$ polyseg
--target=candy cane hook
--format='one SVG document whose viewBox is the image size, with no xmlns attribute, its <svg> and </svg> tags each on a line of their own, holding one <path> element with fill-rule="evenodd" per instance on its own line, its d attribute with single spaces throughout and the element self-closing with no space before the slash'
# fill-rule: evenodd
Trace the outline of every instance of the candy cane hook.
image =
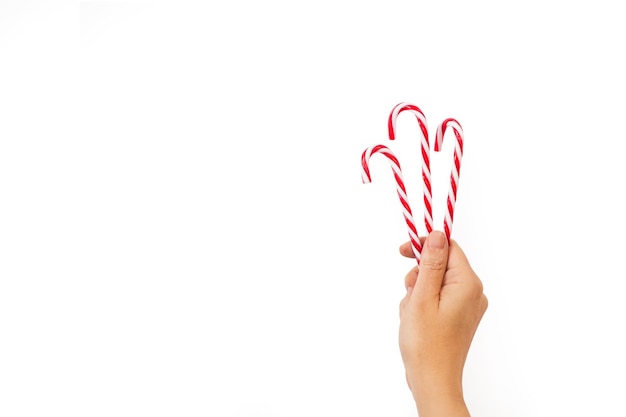
<svg viewBox="0 0 626 417">
<path fill-rule="evenodd" d="M 463 146 L 464 136 L 462 128 L 458 121 L 452 118 L 448 118 L 439 125 L 436 132 L 436 139 L 434 149 L 437 152 L 441 152 L 444 135 L 448 126 L 453 129 L 456 139 L 454 151 L 454 161 L 451 172 L 450 179 L 450 187 L 448 195 L 446 215 L 444 221 L 444 230 L 448 240 L 450 239 L 451 231 L 459 181 L 461 162 L 463 151 Z"/>
<path fill-rule="evenodd" d="M 426 119 L 422 111 L 416 105 L 409 103 L 403 102 L 396 105 L 392 110 L 388 119 L 388 124 L 389 140 L 395 140 L 396 121 L 399 114 L 404 111 L 412 113 L 416 118 L 419 124 L 422 134 L 421 145 L 422 163 L 423 197 L 425 209 L 424 214 L 424 220 L 427 232 L 430 233 L 433 228 L 432 205 L 432 191 L 431 182 L 430 159 L 430 149 L 428 131 Z"/>
<path fill-rule="evenodd" d="M 363 152 L 361 161 L 362 165 L 362 180 L 364 184 L 371 183 L 371 176 L 369 166 L 371 156 L 377 153 L 381 154 L 389 160 L 396 182 L 398 195 L 402 206 L 404 218 L 408 228 L 409 239 L 418 264 L 419 264 L 422 247 L 417 232 L 413 218 L 412 211 L 409 204 L 399 161 L 390 149 L 383 145 L 377 145 L 368 148 Z"/>
</svg>

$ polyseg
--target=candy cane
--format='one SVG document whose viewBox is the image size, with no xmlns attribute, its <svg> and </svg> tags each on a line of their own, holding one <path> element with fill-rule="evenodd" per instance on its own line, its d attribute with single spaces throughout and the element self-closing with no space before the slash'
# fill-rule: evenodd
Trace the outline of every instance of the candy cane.
<svg viewBox="0 0 626 417">
<path fill-rule="evenodd" d="M 410 103 L 403 102 L 395 106 L 390 113 L 388 120 L 388 124 L 389 140 L 395 140 L 396 120 L 399 114 L 404 111 L 409 111 L 415 116 L 419 124 L 422 134 L 421 145 L 422 163 L 423 197 L 425 209 L 424 214 L 424 220 L 427 232 L 430 233 L 433 229 L 432 206 L 432 192 L 431 183 L 430 160 L 430 147 L 426 119 L 422 111 L 416 106 Z"/>
<path fill-rule="evenodd" d="M 371 176 L 369 166 L 371 156 L 376 153 L 380 153 L 388 159 L 391 165 L 396 182 L 398 195 L 403 209 L 403 213 L 405 221 L 408 227 L 408 232 L 414 254 L 419 265 L 422 248 L 413 219 L 412 211 L 409 204 L 399 161 L 389 148 L 383 145 L 377 145 L 368 148 L 363 152 L 361 161 L 362 165 L 362 180 L 364 184 L 371 183 Z"/>
<path fill-rule="evenodd" d="M 450 187 L 447 202 L 447 210 L 444 222 L 444 231 L 449 241 L 451 230 L 459 180 L 464 138 L 463 131 L 458 121 L 452 118 L 448 118 L 439 125 L 436 132 L 436 139 L 434 149 L 436 152 L 440 152 L 442 148 L 443 138 L 448 125 L 452 128 L 456 137 L 456 142 L 454 150 L 454 162 L 450 177 Z"/>
</svg>

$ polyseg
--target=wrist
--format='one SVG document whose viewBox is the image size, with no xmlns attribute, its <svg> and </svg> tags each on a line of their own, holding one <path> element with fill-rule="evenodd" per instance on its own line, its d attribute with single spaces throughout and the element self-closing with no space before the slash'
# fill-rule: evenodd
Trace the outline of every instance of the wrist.
<svg viewBox="0 0 626 417">
<path fill-rule="evenodd" d="M 419 415 L 421 417 L 439 417 L 443 416 L 450 417 L 469 417 L 470 415 L 464 400 L 462 391 L 458 390 L 441 390 L 436 389 L 432 390 L 423 390 L 413 395 Z"/>
<path fill-rule="evenodd" d="M 446 378 L 441 375 L 425 378 L 419 378 L 411 382 L 411 389 L 420 417 L 438 417 L 442 416 L 457 417 L 462 417 L 469 416 L 464 399 L 461 379 L 457 378 Z"/>
</svg>

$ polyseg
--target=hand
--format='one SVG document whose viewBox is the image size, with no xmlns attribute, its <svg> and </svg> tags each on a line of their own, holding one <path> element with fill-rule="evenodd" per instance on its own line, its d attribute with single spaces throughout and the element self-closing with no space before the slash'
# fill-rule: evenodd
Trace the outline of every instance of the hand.
<svg viewBox="0 0 626 417">
<path fill-rule="evenodd" d="M 469 416 L 463 397 L 462 378 L 465 361 L 476 330 L 488 306 L 482 283 L 471 267 L 459 245 L 453 240 L 448 243 L 443 232 L 433 231 L 424 242 L 419 269 L 415 266 L 404 279 L 407 293 L 400 305 L 400 326 L 399 339 L 402 358 L 405 367 L 407 382 L 415 400 L 420 417 Z M 408 242 L 399 247 L 401 254 L 407 257 L 415 257 Z"/>
</svg>

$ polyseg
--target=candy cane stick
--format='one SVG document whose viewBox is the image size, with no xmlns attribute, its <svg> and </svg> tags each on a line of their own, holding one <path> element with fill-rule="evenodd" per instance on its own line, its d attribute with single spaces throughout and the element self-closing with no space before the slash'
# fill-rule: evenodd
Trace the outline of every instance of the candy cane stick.
<svg viewBox="0 0 626 417">
<path fill-rule="evenodd" d="M 395 140 L 396 121 L 399 114 L 404 111 L 412 113 L 416 118 L 419 124 L 422 134 L 421 145 L 422 163 L 423 197 L 425 209 L 424 214 L 424 220 L 427 232 L 428 234 L 433 230 L 432 201 L 431 174 L 430 169 L 430 149 L 427 124 L 426 119 L 422 111 L 416 106 L 410 103 L 403 102 L 395 106 L 390 113 L 388 120 L 388 124 L 389 140 Z"/>
<path fill-rule="evenodd" d="M 369 166 L 371 156 L 377 153 L 381 154 L 389 160 L 396 182 L 398 195 L 402 206 L 404 218 L 408 228 L 408 232 L 414 254 L 419 265 L 422 248 L 413 219 L 412 211 L 409 204 L 399 161 L 389 148 L 383 145 L 377 145 L 368 148 L 363 152 L 361 161 L 362 165 L 362 180 L 364 184 L 371 183 L 371 176 Z"/>
<path fill-rule="evenodd" d="M 446 130 L 448 126 L 452 128 L 456 137 L 456 142 L 454 150 L 454 163 L 451 171 L 450 180 L 450 187 L 447 202 L 447 209 L 444 221 L 444 230 L 448 240 L 450 239 L 451 231 L 459 181 L 461 161 L 463 152 L 463 145 L 464 137 L 462 128 L 457 120 L 452 118 L 448 118 L 439 125 L 436 132 L 436 139 L 434 149 L 436 152 L 440 152 L 442 148 L 443 138 Z"/>
</svg>

